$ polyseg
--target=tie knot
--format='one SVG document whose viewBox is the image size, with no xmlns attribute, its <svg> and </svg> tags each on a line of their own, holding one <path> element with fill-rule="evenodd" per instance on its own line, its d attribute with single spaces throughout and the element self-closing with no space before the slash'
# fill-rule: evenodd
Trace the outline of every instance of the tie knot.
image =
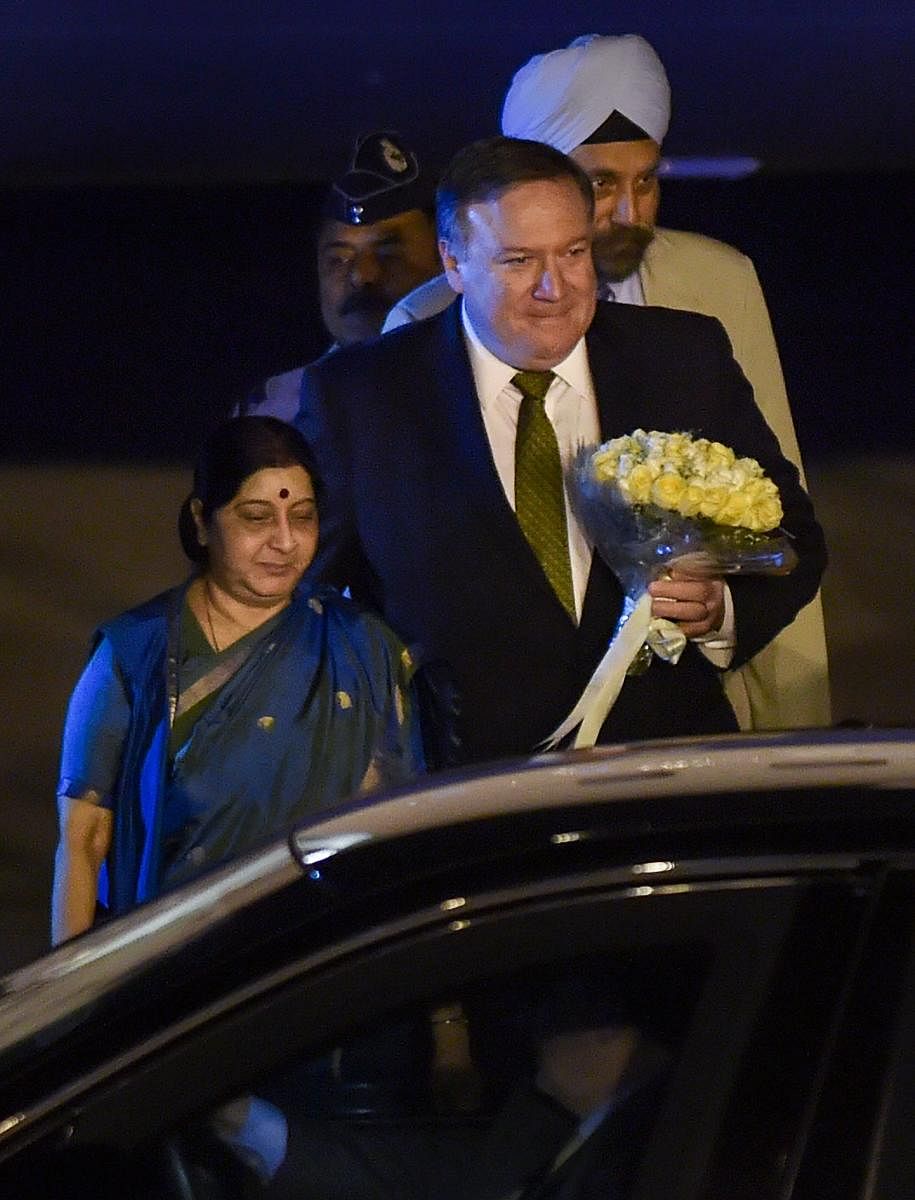
<svg viewBox="0 0 915 1200">
<path fill-rule="evenodd" d="M 522 394 L 530 397 L 542 403 L 555 376 L 553 371 L 519 371 L 512 378 L 511 382 Z"/>
</svg>

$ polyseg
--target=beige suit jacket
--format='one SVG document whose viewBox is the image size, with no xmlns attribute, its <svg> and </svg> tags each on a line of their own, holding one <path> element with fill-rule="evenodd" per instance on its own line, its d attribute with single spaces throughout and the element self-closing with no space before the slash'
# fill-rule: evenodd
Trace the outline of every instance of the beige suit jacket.
<svg viewBox="0 0 915 1200">
<path fill-rule="evenodd" d="M 646 303 L 701 312 L 719 319 L 727 331 L 736 358 L 753 387 L 756 401 L 786 455 L 804 474 L 775 341 L 765 300 L 752 261 L 732 247 L 699 234 L 658 228 L 639 271 Z M 826 642 L 821 601 L 819 595 L 768 646 L 743 667 L 726 675 L 726 691 L 743 728 L 767 729 L 831 724 Z"/>
<path fill-rule="evenodd" d="M 726 329 L 737 361 L 753 387 L 757 404 L 778 439 L 784 454 L 804 473 L 767 306 L 752 261 L 733 247 L 699 234 L 657 228 L 639 271 L 646 304 L 696 311 L 717 318 Z M 821 600 L 819 595 L 751 662 L 725 676 L 726 693 L 743 729 L 770 729 L 830 725 L 831 719 L 826 644 Z M 384 331 L 433 315 L 455 299 L 444 275 L 418 287 L 394 307 L 385 322 Z"/>
</svg>

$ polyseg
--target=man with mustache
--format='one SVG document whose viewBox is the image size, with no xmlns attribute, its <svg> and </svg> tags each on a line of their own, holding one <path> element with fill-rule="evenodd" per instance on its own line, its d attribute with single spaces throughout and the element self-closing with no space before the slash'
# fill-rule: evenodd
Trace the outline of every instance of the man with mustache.
<svg viewBox="0 0 915 1200">
<path fill-rule="evenodd" d="M 331 185 L 323 207 L 317 242 L 317 266 L 322 319 L 334 340 L 331 351 L 376 337 L 392 304 L 435 274 L 440 267 L 432 212 L 433 188 L 421 172 L 417 158 L 395 132 L 381 131 L 361 136 L 357 141 L 346 172 Z M 271 415 L 290 422 L 298 411 L 302 367 L 270 378 L 242 407 L 247 415 Z"/>
<path fill-rule="evenodd" d="M 661 146 L 670 120 L 670 89 L 664 68 L 651 46 L 642 37 L 585 35 L 564 48 L 534 57 L 517 71 L 505 97 L 501 121 L 504 135 L 545 142 L 569 155 L 590 177 L 595 197 L 594 257 L 600 300 L 698 311 L 717 318 L 725 326 L 736 358 L 753 388 L 757 405 L 779 441 L 784 455 L 803 470 L 767 306 L 752 262 L 732 247 L 698 234 L 657 227 Z M 821 602 L 818 595 L 780 635 L 747 665 L 727 676 L 726 692 L 742 727 L 758 729 L 828 725 L 831 720 L 826 649 Z M 455 297 L 443 274 L 404 298 L 387 317 L 385 331 L 432 315 L 450 305 Z"/>
</svg>

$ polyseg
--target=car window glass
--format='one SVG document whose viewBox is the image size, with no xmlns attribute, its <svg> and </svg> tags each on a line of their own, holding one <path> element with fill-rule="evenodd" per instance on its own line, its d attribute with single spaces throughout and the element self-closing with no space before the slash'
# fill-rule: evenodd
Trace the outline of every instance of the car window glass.
<svg viewBox="0 0 915 1200">
<path fill-rule="evenodd" d="M 64 1144 L 66 1157 L 112 1148 L 120 1155 L 131 1185 L 121 1191 L 140 1197 L 136 1185 L 162 1173 L 194 1179 L 193 1200 L 242 1196 L 402 1196 L 507 1198 L 541 1175 L 555 1187 L 573 1170 L 584 1183 L 623 1123 L 627 1150 L 604 1159 L 610 1172 L 595 1196 L 663 1196 L 674 1179 L 679 1200 L 707 1197 L 752 1200 L 780 1196 L 829 1038 L 835 998 L 841 994 L 868 888 L 771 874 L 754 880 L 646 885 L 621 890 L 581 885 L 555 896 L 509 890 L 458 906 L 450 900 L 372 938 L 338 942 L 332 955 L 309 953 L 141 1061 L 130 1080 L 122 1073 L 83 1101 Z M 565 1189 L 564 1200 L 589 1192 Z"/>
<path fill-rule="evenodd" d="M 536 1183 L 580 1180 L 581 1195 L 626 1196 L 658 1112 L 709 967 L 709 947 L 656 945 L 618 956 L 590 955 L 503 975 L 426 1004 L 414 1006 L 260 1082 L 258 1089 L 209 1115 L 208 1131 L 243 1162 L 266 1196 L 349 1200 L 427 1197 L 439 1200 L 477 1200 L 516 1195 Z"/>
</svg>

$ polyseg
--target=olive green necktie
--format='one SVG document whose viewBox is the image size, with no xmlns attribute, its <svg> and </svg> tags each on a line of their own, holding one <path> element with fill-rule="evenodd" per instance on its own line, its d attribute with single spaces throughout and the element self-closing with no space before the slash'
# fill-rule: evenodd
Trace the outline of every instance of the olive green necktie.
<svg viewBox="0 0 915 1200">
<path fill-rule="evenodd" d="M 522 394 L 515 444 L 515 510 L 521 527 L 553 588 L 572 619 L 576 619 L 575 603 L 568 543 L 562 469 L 558 443 L 553 426 L 545 411 L 544 400 L 554 376 L 553 372 L 521 371 L 514 375 L 511 381 Z"/>
</svg>

